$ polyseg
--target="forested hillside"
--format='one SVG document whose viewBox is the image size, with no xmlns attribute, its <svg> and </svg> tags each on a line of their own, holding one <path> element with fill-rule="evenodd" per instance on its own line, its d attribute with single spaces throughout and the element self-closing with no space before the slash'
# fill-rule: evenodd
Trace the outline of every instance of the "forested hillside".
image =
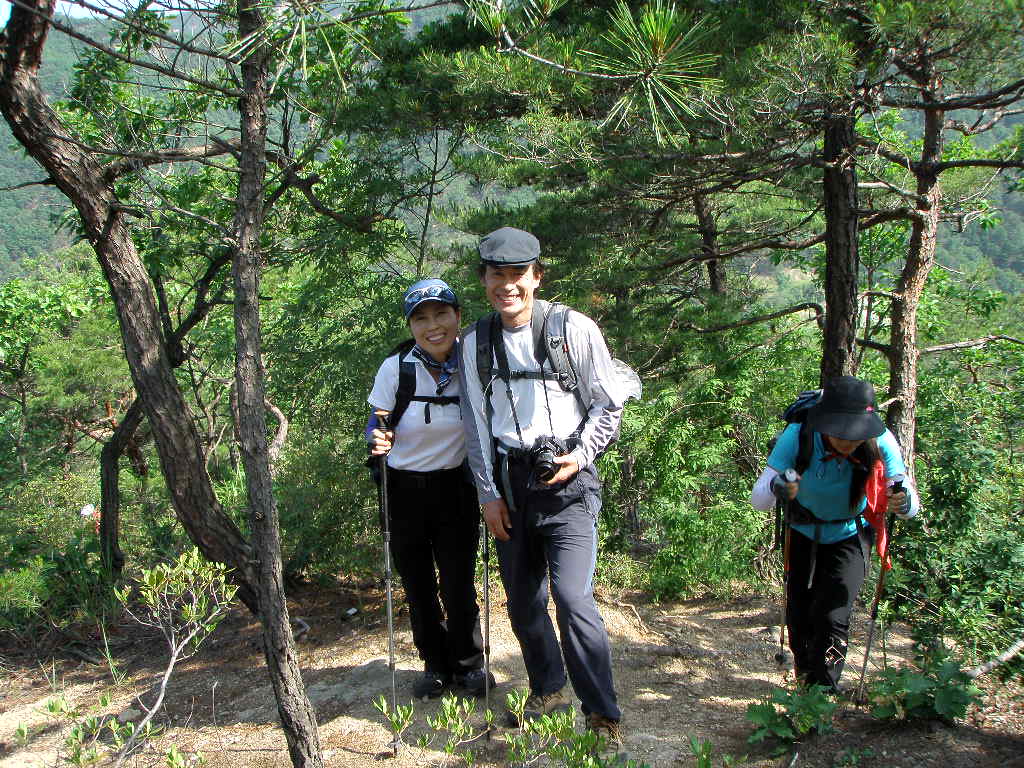
<svg viewBox="0 0 1024 768">
<path fill-rule="evenodd" d="M 477 246 L 483 235 L 509 225 L 536 235 L 545 267 L 535 291 L 592 317 L 614 355 L 636 369 L 644 394 L 624 407 L 617 439 L 597 452 L 603 489 L 594 580 L 613 617 L 616 674 L 628 675 L 625 744 L 666 764 L 711 765 L 711 743 L 654 747 L 682 711 L 703 719 L 685 732 L 726 739 L 739 764 L 768 765 L 776 754 L 811 766 L 888 765 L 858 728 L 874 718 L 908 756 L 930 732 L 907 721 L 942 722 L 949 742 L 928 747 L 929 759 L 1013 754 L 1024 726 L 992 715 L 1005 709 L 1018 719 L 1024 636 L 1024 109 L 1024 28 L 1017 1 L 708 0 L 226 4 L 185 1 L 131 6 L 100 0 L 104 23 L 50 18 L 55 0 L 24 0 L 0 37 L 0 110 L 4 116 L 0 187 L 47 179 L 53 184 L 2 192 L 0 290 L 0 672 L 14 669 L 20 713 L 32 711 L 34 676 L 55 657 L 106 659 L 120 705 L 55 699 L 51 725 L 14 723 L 0 738 L 0 757 L 20 766 L 45 744 L 47 764 L 151 758 L 181 768 L 217 738 L 174 741 L 191 726 L 219 732 L 207 676 L 230 667 L 233 727 L 273 720 L 251 756 L 220 744 L 214 765 L 370 765 L 364 734 L 404 730 L 414 654 L 406 641 L 401 696 L 370 707 L 365 692 L 391 686 L 391 670 L 365 649 L 408 623 L 398 578 L 383 566 L 380 497 L 366 466 L 367 397 L 388 351 L 412 333 L 400 300 L 414 280 L 441 276 L 454 288 L 463 327 L 526 288 L 484 292 Z M 894 569 L 882 572 L 876 556 L 861 593 L 842 696 L 797 683 L 772 601 L 788 588 L 782 512 L 755 510 L 750 496 L 793 399 L 842 375 L 870 381 L 878 401 L 857 409 L 884 420 L 893 488 L 912 488 L 922 514 L 872 524 L 892 532 Z M 592 734 L 571 721 L 510 732 L 511 763 L 601 768 Z M 854 527 L 880 453 L 824 450 L 819 464 L 862 474 L 864 493 L 843 487 L 836 520 Z M 442 704 L 414 732 L 454 732 L 451 751 L 475 750 L 484 715 Z M 162 741 L 144 726 L 160 714 L 173 666 L 207 643 L 185 676 L 204 704 L 193 711 L 184 692 L 169 697 L 174 736 Z M 130 659 L 137 685 L 167 653 L 167 676 L 137 702 L 120 673 Z M 495 546 L 487 545 L 492 598 L 505 618 Z M 506 629 L 502 671 L 521 681 L 514 641 Z M 453 406 L 442 394 L 454 347 L 438 365 L 436 408 Z M 838 706 L 853 712 L 840 736 L 822 742 Z M 502 765 L 501 749 L 488 748 L 464 764 Z M 50 215 L 64 211 L 67 227 L 58 234 Z"/>
</svg>

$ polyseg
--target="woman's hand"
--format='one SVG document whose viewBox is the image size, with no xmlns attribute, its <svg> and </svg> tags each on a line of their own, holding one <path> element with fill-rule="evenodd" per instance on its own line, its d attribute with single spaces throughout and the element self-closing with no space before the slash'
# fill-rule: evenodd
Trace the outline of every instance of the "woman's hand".
<svg viewBox="0 0 1024 768">
<path fill-rule="evenodd" d="M 887 510 L 888 514 L 897 516 L 902 519 L 907 519 L 909 510 L 909 498 L 906 492 L 902 489 L 894 495 L 892 485 L 887 489 L 888 499 Z"/>
<path fill-rule="evenodd" d="M 393 431 L 389 430 L 385 432 L 379 429 L 374 429 L 371 436 L 373 441 L 370 443 L 371 455 L 376 456 L 386 455 L 392 449 Z"/>
</svg>

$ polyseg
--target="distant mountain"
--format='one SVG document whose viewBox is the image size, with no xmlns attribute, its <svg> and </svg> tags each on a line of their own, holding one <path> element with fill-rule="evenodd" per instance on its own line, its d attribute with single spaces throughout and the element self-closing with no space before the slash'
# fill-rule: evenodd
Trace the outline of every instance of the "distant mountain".
<svg viewBox="0 0 1024 768">
<path fill-rule="evenodd" d="M 19 185 L 44 180 L 45 174 L 16 141 L 5 122 L 0 121 L 0 226 L 0 279 L 11 272 L 22 258 L 39 256 L 68 244 L 68 235 L 57 232 L 57 218 L 68 208 L 66 200 L 55 188 L 43 186 L 29 186 L 19 189 L 10 189 Z M 41 76 L 45 91 L 51 99 L 63 97 L 83 44 L 54 31 L 47 39 Z M 72 22 L 86 34 L 103 39 L 105 24 L 90 20 L 76 19 Z"/>
</svg>

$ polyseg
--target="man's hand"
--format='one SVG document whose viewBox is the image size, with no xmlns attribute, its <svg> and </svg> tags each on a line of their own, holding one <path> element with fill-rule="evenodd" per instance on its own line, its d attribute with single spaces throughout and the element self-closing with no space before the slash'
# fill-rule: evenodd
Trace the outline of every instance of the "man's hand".
<svg viewBox="0 0 1024 768">
<path fill-rule="evenodd" d="M 379 429 L 374 429 L 372 433 L 373 441 L 370 445 L 371 447 L 371 455 L 376 456 L 380 456 L 388 453 L 392 449 L 393 432 L 389 430 L 385 432 Z"/>
<path fill-rule="evenodd" d="M 483 516 L 489 530 L 496 539 L 502 541 L 507 541 L 511 538 L 510 534 L 512 527 L 507 505 L 504 500 L 498 499 L 483 503 Z"/>
<path fill-rule="evenodd" d="M 545 484 L 550 486 L 566 482 L 578 473 L 580 468 L 572 454 L 565 454 L 567 455 L 553 457 L 554 462 L 560 466 L 558 470 L 549 480 L 543 481 Z"/>
</svg>

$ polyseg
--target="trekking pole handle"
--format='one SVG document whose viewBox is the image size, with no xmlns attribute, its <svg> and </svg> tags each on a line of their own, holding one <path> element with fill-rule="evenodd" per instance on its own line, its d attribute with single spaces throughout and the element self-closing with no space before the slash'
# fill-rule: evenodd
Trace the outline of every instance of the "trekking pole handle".
<svg viewBox="0 0 1024 768">
<path fill-rule="evenodd" d="M 787 468 L 784 473 L 775 477 L 772 482 L 772 492 L 780 499 L 789 500 L 789 495 L 785 486 L 799 483 L 800 479 L 800 475 L 792 468 Z"/>
</svg>

